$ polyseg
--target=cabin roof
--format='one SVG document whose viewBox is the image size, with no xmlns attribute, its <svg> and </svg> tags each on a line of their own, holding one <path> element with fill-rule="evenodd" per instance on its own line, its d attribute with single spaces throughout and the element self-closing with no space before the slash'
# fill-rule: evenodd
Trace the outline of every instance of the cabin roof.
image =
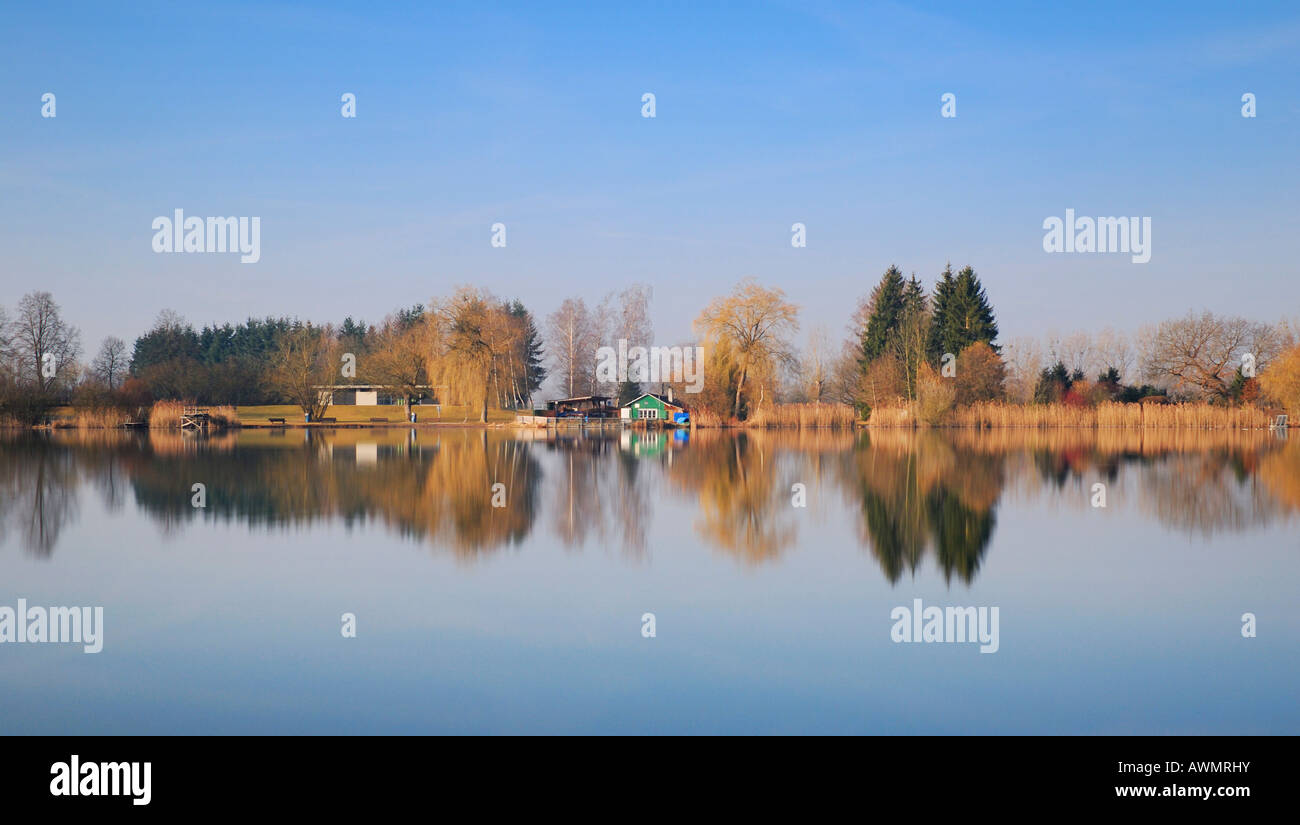
<svg viewBox="0 0 1300 825">
<path fill-rule="evenodd" d="M 623 407 L 629 407 L 644 398 L 652 398 L 658 401 L 666 407 L 677 409 L 685 411 L 687 407 L 674 401 L 669 401 L 666 397 L 651 393 L 644 393 L 628 401 Z"/>
</svg>

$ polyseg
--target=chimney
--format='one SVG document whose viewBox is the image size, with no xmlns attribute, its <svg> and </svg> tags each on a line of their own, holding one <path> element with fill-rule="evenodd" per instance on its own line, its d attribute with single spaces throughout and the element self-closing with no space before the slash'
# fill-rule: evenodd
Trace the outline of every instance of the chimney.
<svg viewBox="0 0 1300 825">
<path fill-rule="evenodd" d="M 673 403 L 673 390 L 671 386 L 668 386 L 667 397 L 669 404 Z"/>
</svg>

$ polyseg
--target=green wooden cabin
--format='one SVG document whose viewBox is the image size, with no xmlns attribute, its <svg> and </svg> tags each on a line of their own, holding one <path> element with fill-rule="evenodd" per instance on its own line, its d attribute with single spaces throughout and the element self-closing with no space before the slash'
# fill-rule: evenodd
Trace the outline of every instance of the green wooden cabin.
<svg viewBox="0 0 1300 825">
<path fill-rule="evenodd" d="M 621 415 L 623 419 L 632 422 L 650 422 L 670 424 L 676 423 L 675 415 L 689 412 L 684 406 L 673 402 L 671 395 L 665 397 L 650 393 L 645 393 L 623 405 Z"/>
</svg>

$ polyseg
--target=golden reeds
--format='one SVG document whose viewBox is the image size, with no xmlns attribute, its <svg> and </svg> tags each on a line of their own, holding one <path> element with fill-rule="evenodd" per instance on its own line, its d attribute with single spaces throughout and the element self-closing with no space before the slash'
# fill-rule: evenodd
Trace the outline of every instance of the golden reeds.
<svg viewBox="0 0 1300 825">
<path fill-rule="evenodd" d="M 979 402 L 950 410 L 939 426 L 966 428 L 1104 428 L 1263 429 L 1269 427 L 1270 415 L 1254 406 L 1228 407 L 1201 402 L 1174 404 L 1152 404 L 1104 402 L 1094 407 L 1063 404 L 1039 404 L 1021 405 L 1002 402 Z M 910 405 L 874 408 L 868 422 L 871 427 L 918 427 L 918 417 Z"/>
<path fill-rule="evenodd" d="M 195 405 L 180 401 L 158 401 L 151 408 L 149 418 L 149 429 L 180 429 L 185 408 Z M 236 427 L 240 425 L 239 417 L 234 407 L 227 405 L 204 407 L 208 414 L 210 426 L 218 428 Z"/>
<path fill-rule="evenodd" d="M 799 428 L 852 427 L 856 422 L 857 417 L 853 408 L 848 405 L 832 403 L 791 403 L 760 407 L 745 423 L 746 427 L 769 428 Z"/>
<path fill-rule="evenodd" d="M 77 410 L 71 422 L 71 427 L 78 429 L 115 429 L 123 427 L 130 419 L 130 415 L 125 409 L 109 408 Z"/>
</svg>

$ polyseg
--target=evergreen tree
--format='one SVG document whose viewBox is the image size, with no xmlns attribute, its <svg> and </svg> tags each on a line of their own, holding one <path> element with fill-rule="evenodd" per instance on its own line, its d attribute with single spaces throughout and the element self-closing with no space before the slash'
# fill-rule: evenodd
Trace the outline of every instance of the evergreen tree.
<svg viewBox="0 0 1300 825">
<path fill-rule="evenodd" d="M 1060 401 L 1068 392 L 1073 381 L 1067 369 L 1059 359 L 1054 365 L 1042 369 L 1038 378 L 1033 395 L 1034 403 L 1041 404 L 1055 403 Z"/>
<path fill-rule="evenodd" d="M 955 279 L 949 263 L 941 275 L 931 297 L 931 323 L 927 343 L 927 360 L 933 365 L 938 365 L 945 352 L 959 352 L 960 350 L 946 349 L 945 338 L 955 285 Z"/>
<path fill-rule="evenodd" d="M 897 266 L 890 265 L 870 295 L 870 313 L 862 334 L 859 360 L 860 366 L 864 369 L 886 351 L 892 333 L 897 327 L 904 305 L 905 281 Z"/>
<path fill-rule="evenodd" d="M 1001 348 L 993 343 L 997 337 L 998 330 L 993 311 L 981 282 L 972 268 L 967 266 L 958 274 L 955 287 L 956 311 L 952 317 L 961 340 L 961 350 L 974 343 L 981 341 L 988 344 L 997 353 Z"/>
<path fill-rule="evenodd" d="M 932 364 L 938 365 L 945 353 L 958 354 L 974 343 L 984 341 L 997 353 L 1001 348 L 994 344 L 998 331 L 992 308 L 977 275 L 971 267 L 964 267 L 954 278 L 949 264 L 934 292 L 934 319 L 929 340 L 928 353 Z"/>
<path fill-rule="evenodd" d="M 914 273 L 907 282 L 902 295 L 901 310 L 900 317 L 925 313 L 927 306 L 927 299 L 923 286 Z"/>
<path fill-rule="evenodd" d="M 641 396 L 643 392 L 639 383 L 630 381 L 625 381 L 618 384 L 617 395 L 617 405 L 622 406 L 627 404 Z"/>
<path fill-rule="evenodd" d="M 199 337 L 193 327 L 176 318 L 160 319 L 154 327 L 136 340 L 130 370 L 133 375 L 139 376 L 143 369 L 170 361 L 180 359 L 197 362 L 201 356 Z"/>
<path fill-rule="evenodd" d="M 532 315 L 517 298 L 509 307 L 509 314 L 520 320 L 523 325 L 522 358 L 526 374 L 524 385 L 528 394 L 538 391 L 547 376 L 547 371 L 544 365 L 545 356 L 541 337 L 535 325 Z"/>
</svg>

